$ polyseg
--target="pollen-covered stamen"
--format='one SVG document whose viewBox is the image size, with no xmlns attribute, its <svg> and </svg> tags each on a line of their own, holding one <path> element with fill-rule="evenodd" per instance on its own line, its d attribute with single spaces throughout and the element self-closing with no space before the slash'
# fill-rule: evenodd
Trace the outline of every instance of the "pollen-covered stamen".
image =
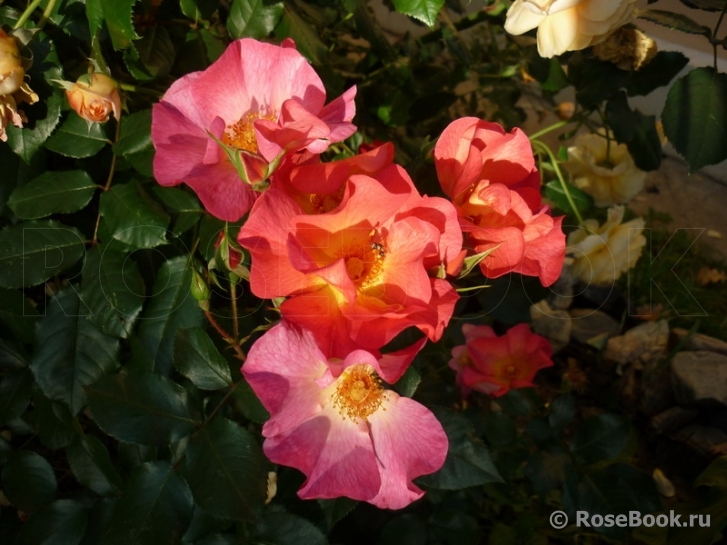
<svg viewBox="0 0 727 545">
<path fill-rule="evenodd" d="M 278 116 L 276 112 L 268 114 L 264 114 L 257 112 L 249 112 L 241 117 L 237 122 L 226 126 L 223 134 L 221 140 L 224 144 L 241 150 L 245 150 L 253 153 L 257 153 L 258 147 L 254 129 L 254 122 L 260 119 L 264 119 L 272 121 L 276 121 Z"/>
<path fill-rule="evenodd" d="M 337 408 L 344 419 L 348 418 L 355 422 L 360 418 L 366 418 L 380 408 L 385 398 L 385 390 L 382 385 L 382 381 L 376 374 L 372 366 L 367 364 L 358 364 L 347 368 L 337 380 L 336 389 L 332 396 L 333 406 Z"/>
<path fill-rule="evenodd" d="M 342 200 L 345 188 L 344 184 L 336 192 L 328 194 L 311 194 L 309 199 L 314 213 L 326 213 L 331 211 L 338 207 Z"/>
<path fill-rule="evenodd" d="M 336 254 L 336 258 L 344 258 L 347 271 L 349 277 L 358 288 L 364 288 L 374 283 L 382 273 L 386 256 L 386 248 L 382 243 L 370 241 L 369 242 L 354 244 L 341 248 Z"/>
</svg>

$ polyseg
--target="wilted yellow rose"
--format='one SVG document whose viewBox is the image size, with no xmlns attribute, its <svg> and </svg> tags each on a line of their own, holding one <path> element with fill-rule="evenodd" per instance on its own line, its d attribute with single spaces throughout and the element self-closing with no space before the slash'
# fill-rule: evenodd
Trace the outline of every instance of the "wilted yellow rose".
<svg viewBox="0 0 727 545">
<path fill-rule="evenodd" d="M 625 144 L 617 144 L 612 138 L 609 144 L 605 136 L 601 134 L 580 134 L 576 139 L 574 146 L 568 148 L 568 160 L 564 165 L 573 178 L 573 184 L 592 196 L 596 205 L 601 207 L 627 202 L 643 189 L 646 173 L 637 168 Z"/>
<path fill-rule="evenodd" d="M 117 120 L 120 118 L 121 100 L 117 87 L 117 82 L 105 74 L 99 72 L 81 76 L 75 84 L 65 85 L 67 98 L 70 105 L 81 117 L 91 122 L 106 122 L 112 113 Z"/>
<path fill-rule="evenodd" d="M 614 30 L 629 22 L 635 17 L 636 11 L 634 5 L 637 0 L 516 0 L 508 10 L 505 25 L 506 31 L 514 35 L 521 34 L 538 27 L 537 40 L 539 54 L 544 57 L 552 57 L 568 51 L 584 49 L 604 39 Z"/>
<path fill-rule="evenodd" d="M 23 117 L 22 114 L 18 112 L 16 102 L 12 96 L 8 95 L 4 96 L 0 94 L 0 141 L 7 141 L 6 129 L 11 123 L 17 127 L 22 128 Z"/>
<path fill-rule="evenodd" d="M 23 83 L 25 73 L 20 53 L 18 44 L 15 37 L 8 35 L 0 29 L 0 96 L 8 95 L 17 91 Z"/>
<path fill-rule="evenodd" d="M 643 235 L 644 221 L 641 217 L 622 224 L 624 209 L 623 205 L 609 208 L 607 221 L 601 226 L 593 219 L 586 220 L 583 226 L 569 235 L 567 242 L 567 253 L 574 257 L 569 272 L 582 281 L 593 285 L 609 285 L 624 273 L 635 265 L 647 241 Z"/>
</svg>

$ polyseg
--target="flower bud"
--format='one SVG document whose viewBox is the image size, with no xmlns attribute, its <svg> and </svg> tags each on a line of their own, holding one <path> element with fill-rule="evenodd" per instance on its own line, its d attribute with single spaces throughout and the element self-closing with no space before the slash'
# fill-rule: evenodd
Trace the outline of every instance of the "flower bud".
<svg viewBox="0 0 727 545">
<path fill-rule="evenodd" d="M 11 123 L 17 127 L 22 128 L 24 119 L 21 113 L 18 112 L 16 102 L 11 95 L 0 95 L 0 141 L 7 141 L 6 129 Z"/>
<path fill-rule="evenodd" d="M 0 29 L 0 96 L 8 95 L 17 91 L 23 83 L 25 72 L 23 66 L 18 44 L 16 38 L 8 35 Z"/>
<path fill-rule="evenodd" d="M 201 305 L 209 300 L 211 291 L 209 287 L 201 275 L 194 269 L 192 271 L 192 279 L 190 291 L 192 295 Z"/>
<path fill-rule="evenodd" d="M 105 74 L 97 72 L 90 74 L 86 74 L 80 77 L 75 83 L 65 90 L 70 105 L 80 116 L 88 121 L 102 123 L 107 121 L 112 112 L 116 119 L 120 120 L 121 100 L 117 87 L 117 82 Z"/>
</svg>

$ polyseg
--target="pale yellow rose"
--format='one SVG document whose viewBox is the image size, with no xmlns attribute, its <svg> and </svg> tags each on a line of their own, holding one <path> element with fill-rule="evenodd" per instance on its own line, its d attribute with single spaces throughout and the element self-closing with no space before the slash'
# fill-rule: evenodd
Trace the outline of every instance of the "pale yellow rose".
<svg viewBox="0 0 727 545">
<path fill-rule="evenodd" d="M 538 27 L 537 39 L 539 55 L 549 58 L 567 51 L 580 50 L 595 44 L 606 38 L 613 31 L 634 19 L 636 14 L 635 4 L 636 0 L 515 0 L 507 13 L 505 30 L 514 35 L 519 35 Z"/>
<path fill-rule="evenodd" d="M 121 100 L 117 87 L 117 82 L 105 74 L 98 72 L 81 76 L 75 84 L 70 85 L 66 82 L 62 82 L 66 88 L 66 93 L 70 106 L 83 118 L 91 122 L 106 122 L 112 113 L 117 120 L 120 118 Z"/>
<path fill-rule="evenodd" d="M 624 209 L 623 205 L 609 208 L 607 221 L 601 226 L 593 219 L 586 220 L 584 225 L 569 235 L 567 242 L 567 253 L 574 257 L 569 272 L 582 281 L 594 285 L 610 285 L 625 272 L 635 265 L 647 241 L 643 234 L 644 221 L 641 217 L 622 224 Z"/>
<path fill-rule="evenodd" d="M 21 113 L 17 111 L 17 107 L 16 102 L 12 96 L 8 95 L 6 96 L 0 95 L 0 141 L 7 141 L 6 128 L 11 124 L 12 124 L 19 128 L 22 128 L 24 119 Z"/>
<path fill-rule="evenodd" d="M 643 189 L 646 173 L 636 167 L 626 145 L 616 143 L 612 138 L 609 144 L 604 134 L 580 134 L 575 141 L 575 146 L 568 148 L 568 161 L 563 165 L 572 176 L 574 185 L 593 197 L 596 206 L 602 207 L 627 202 Z"/>
<path fill-rule="evenodd" d="M 0 96 L 10 95 L 18 90 L 23 83 L 25 73 L 20 53 L 18 44 L 15 37 L 8 35 L 0 29 Z"/>
</svg>

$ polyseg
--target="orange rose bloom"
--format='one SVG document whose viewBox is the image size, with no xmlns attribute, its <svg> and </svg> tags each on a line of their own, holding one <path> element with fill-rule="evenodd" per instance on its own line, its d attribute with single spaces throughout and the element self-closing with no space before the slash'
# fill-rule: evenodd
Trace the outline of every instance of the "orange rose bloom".
<svg viewBox="0 0 727 545">
<path fill-rule="evenodd" d="M 80 116 L 88 121 L 102 123 L 107 121 L 112 112 L 116 120 L 120 119 L 121 99 L 117 89 L 117 82 L 103 73 L 94 73 L 81 76 L 70 88 L 66 89 L 66 94 L 70 105 Z"/>
</svg>

